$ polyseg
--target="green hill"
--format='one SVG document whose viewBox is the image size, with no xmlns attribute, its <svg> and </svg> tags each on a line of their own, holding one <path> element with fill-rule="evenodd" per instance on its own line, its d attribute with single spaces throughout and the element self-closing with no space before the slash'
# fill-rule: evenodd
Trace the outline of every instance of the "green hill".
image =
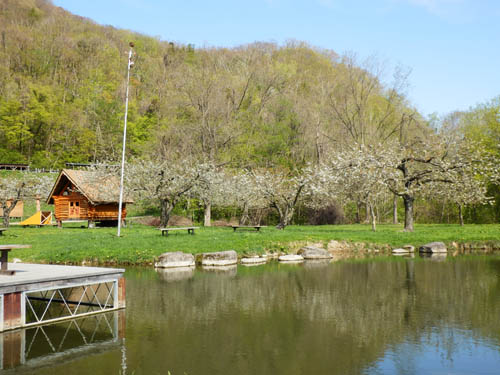
<svg viewBox="0 0 500 375">
<path fill-rule="evenodd" d="M 0 162 L 26 162 L 35 167 L 59 168 L 66 162 L 84 162 L 117 158 L 120 152 L 123 117 L 128 44 L 135 42 L 135 65 L 132 72 L 127 151 L 130 156 L 194 155 L 219 161 L 247 164 L 286 166 L 320 158 L 328 149 L 351 142 L 383 139 L 396 128 L 405 112 L 412 112 L 412 119 L 418 118 L 400 93 L 383 85 L 377 75 L 351 58 L 338 56 L 335 52 L 315 49 L 303 43 L 291 42 L 284 46 L 262 43 L 232 48 L 195 48 L 190 45 L 184 46 L 109 26 L 103 26 L 54 6 L 48 0 L 0 0 Z"/>
</svg>

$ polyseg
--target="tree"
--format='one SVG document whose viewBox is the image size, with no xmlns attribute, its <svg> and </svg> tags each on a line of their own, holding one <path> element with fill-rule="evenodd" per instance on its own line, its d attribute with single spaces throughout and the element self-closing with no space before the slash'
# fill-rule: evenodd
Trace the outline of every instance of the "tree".
<svg viewBox="0 0 500 375">
<path fill-rule="evenodd" d="M 136 195 L 139 199 L 158 202 L 160 206 L 160 226 L 166 227 L 172 211 L 178 202 L 189 192 L 199 184 L 209 169 L 205 164 L 199 164 L 190 159 L 176 161 L 166 161 L 158 162 L 146 160 L 136 160 L 127 166 L 126 182 L 129 191 Z"/>
<path fill-rule="evenodd" d="M 434 186 L 429 187 L 429 191 L 433 199 L 439 199 L 445 202 L 451 202 L 457 205 L 458 211 L 459 222 L 462 227 L 464 224 L 463 210 L 466 206 L 473 205 L 477 205 L 494 204 L 494 198 L 487 195 L 487 182 L 483 179 L 460 173 L 457 177 L 455 182 L 451 183 L 447 186 L 440 186 L 439 183 Z"/>
<path fill-rule="evenodd" d="M 227 178 L 225 171 L 221 168 L 209 163 L 208 163 L 203 166 L 203 174 L 196 185 L 193 188 L 191 194 L 195 197 L 199 199 L 203 206 L 204 212 L 204 226 L 211 226 L 211 209 L 213 204 L 223 205 L 227 201 L 228 191 L 226 182 Z"/>
<path fill-rule="evenodd" d="M 459 124 L 457 126 L 457 130 L 467 139 L 476 142 L 478 146 L 489 154 L 494 155 L 500 159 L 500 96 L 485 103 L 480 104 L 463 113 L 459 120 Z M 486 222 L 491 221 L 500 222 L 500 184 L 496 183 L 489 183 L 487 187 L 489 195 L 495 198 L 495 203 L 485 210 L 474 210 L 475 220 Z"/>
<path fill-rule="evenodd" d="M 437 196 L 443 192 L 437 189 L 445 190 L 454 187 L 459 190 L 461 183 L 473 184 L 473 179 L 478 178 L 496 179 L 498 174 L 498 160 L 486 156 L 482 150 L 464 140 L 450 139 L 446 141 L 443 137 L 434 136 L 430 138 L 416 142 L 406 147 L 396 146 L 391 147 L 385 159 L 386 167 L 386 177 L 387 185 L 393 193 L 403 198 L 405 210 L 405 231 L 414 231 L 414 204 L 416 196 L 420 194 L 431 194 Z"/>
<path fill-rule="evenodd" d="M 329 186 L 327 191 L 335 191 L 338 196 L 352 201 L 356 203 L 361 202 L 367 206 L 370 214 L 372 230 L 376 231 L 376 220 L 375 207 L 378 200 L 388 193 L 385 176 L 387 171 L 387 156 L 381 146 L 371 148 L 363 145 L 358 145 L 358 147 L 350 149 L 330 153 L 325 162 L 326 171 L 326 182 Z"/>
<path fill-rule="evenodd" d="M 28 198 L 34 198 L 40 195 L 47 195 L 50 188 L 53 184 L 53 180 L 49 177 L 32 175 L 23 173 L 19 176 L 14 176 L 2 177 L 0 180 L 0 205 L 3 211 L 3 227 L 9 227 L 10 219 L 10 214 L 18 202 Z"/>
<path fill-rule="evenodd" d="M 257 181 L 252 173 L 246 170 L 240 171 L 232 171 L 232 174 L 227 176 L 227 178 L 224 183 L 227 196 L 226 194 L 225 201 L 226 205 L 231 205 L 240 208 L 242 212 L 239 221 L 239 225 L 246 225 L 250 219 L 249 214 L 249 210 L 261 208 L 266 206 L 266 202 L 263 198 L 260 192 L 260 186 L 258 186 Z"/>
<path fill-rule="evenodd" d="M 266 170 L 256 171 L 252 171 L 252 175 L 258 188 L 259 193 L 267 203 L 269 207 L 276 209 L 279 216 L 279 222 L 276 228 L 283 229 L 290 224 L 292 218 L 296 207 L 300 200 L 304 197 L 314 178 L 315 174 L 315 170 L 312 166 L 307 166 L 293 175 L 288 171 L 284 170 L 280 171 L 276 170 L 272 171 Z"/>
<path fill-rule="evenodd" d="M 385 143 L 398 136 L 401 128 L 410 118 L 415 116 L 415 111 L 409 109 L 402 93 L 406 85 L 409 72 L 405 72 L 401 69 L 396 69 L 394 73 L 394 79 L 391 87 L 385 87 L 382 82 L 384 66 L 374 58 L 368 59 L 360 65 L 354 55 L 345 55 L 336 67 L 336 75 L 331 84 L 328 104 L 335 123 L 343 129 L 344 134 L 340 141 L 350 141 L 360 145 Z"/>
</svg>

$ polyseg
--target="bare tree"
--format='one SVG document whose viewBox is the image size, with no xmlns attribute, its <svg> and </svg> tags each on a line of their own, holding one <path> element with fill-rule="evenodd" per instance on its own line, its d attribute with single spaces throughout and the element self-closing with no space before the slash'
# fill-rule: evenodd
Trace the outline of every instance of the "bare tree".
<svg viewBox="0 0 500 375">
<path fill-rule="evenodd" d="M 360 64 L 354 55 L 348 55 L 343 57 L 337 67 L 337 73 L 331 84 L 329 106 L 331 110 L 331 114 L 338 125 L 344 129 L 344 134 L 356 144 L 373 144 L 384 143 L 398 136 L 402 124 L 408 121 L 408 116 L 416 115 L 408 108 L 403 95 L 409 73 L 399 69 L 395 69 L 393 83 L 389 88 L 383 85 L 384 66 L 373 57 Z"/>
</svg>

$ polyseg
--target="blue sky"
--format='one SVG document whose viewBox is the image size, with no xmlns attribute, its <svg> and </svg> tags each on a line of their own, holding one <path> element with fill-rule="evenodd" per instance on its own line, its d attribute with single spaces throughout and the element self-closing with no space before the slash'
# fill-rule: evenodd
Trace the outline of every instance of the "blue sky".
<svg viewBox="0 0 500 375">
<path fill-rule="evenodd" d="M 289 39 L 304 41 L 314 46 L 333 50 L 338 53 L 354 52 L 362 58 L 375 55 L 390 66 L 400 65 L 411 70 L 408 93 L 411 102 L 425 115 L 436 112 L 442 115 L 454 110 L 463 110 L 500 95 L 500 0 L 260 0 L 245 1 L 229 0 L 53 0 L 53 3 L 81 16 L 90 18 L 98 23 L 133 30 L 165 40 L 200 46 L 234 46 L 259 41 L 282 43 Z"/>
</svg>

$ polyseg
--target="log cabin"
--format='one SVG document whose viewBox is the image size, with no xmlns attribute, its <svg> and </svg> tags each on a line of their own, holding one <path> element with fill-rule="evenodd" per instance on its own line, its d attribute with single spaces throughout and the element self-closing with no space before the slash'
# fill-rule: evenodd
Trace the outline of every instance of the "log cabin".
<svg viewBox="0 0 500 375">
<path fill-rule="evenodd" d="M 62 226 L 62 221 L 81 220 L 88 220 L 89 226 L 93 226 L 97 222 L 117 223 L 118 219 L 119 193 L 119 182 L 117 178 L 98 176 L 95 172 L 79 170 L 63 169 L 58 176 L 49 196 L 46 203 L 55 205 L 54 215 L 57 222 L 58 226 Z M 122 220 L 125 220 L 127 214 L 126 207 L 127 203 L 133 203 L 132 200 L 124 196 L 122 207 Z"/>
</svg>

